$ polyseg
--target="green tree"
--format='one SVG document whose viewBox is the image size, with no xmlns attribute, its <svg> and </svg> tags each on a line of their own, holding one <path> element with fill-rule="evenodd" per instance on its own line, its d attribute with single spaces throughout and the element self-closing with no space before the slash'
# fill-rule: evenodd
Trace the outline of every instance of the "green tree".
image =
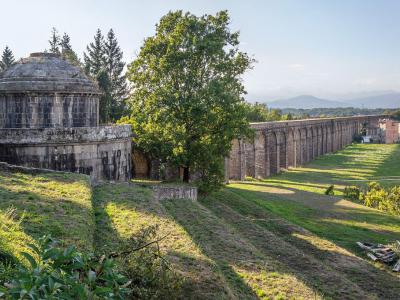
<svg viewBox="0 0 400 300">
<path fill-rule="evenodd" d="M 248 103 L 246 104 L 247 112 L 247 118 L 249 122 L 256 122 L 277 121 L 282 120 L 292 116 L 283 116 L 279 110 L 273 109 L 268 109 L 267 105 L 264 103 L 259 103 L 257 102 L 253 104 L 252 103 Z"/>
<path fill-rule="evenodd" d="M 63 36 L 60 40 L 59 47 L 60 45 L 61 51 L 61 55 L 63 58 L 68 60 L 75 65 L 80 66 L 81 63 L 77 55 L 74 50 L 73 50 L 70 42 L 70 38 L 68 34 L 66 33 L 65 32 Z"/>
<path fill-rule="evenodd" d="M 125 102 L 128 92 L 126 78 L 124 73 L 124 69 L 125 63 L 122 61 L 123 57 L 123 53 L 120 48 L 113 29 L 110 29 L 107 35 L 107 37 L 103 45 L 104 53 L 104 67 L 107 73 L 110 86 L 109 87 L 109 91 L 111 98 L 110 115 L 110 119 L 114 121 L 120 119 L 123 114 L 125 110 Z"/>
<path fill-rule="evenodd" d="M 97 80 L 99 87 L 102 92 L 99 103 L 99 107 L 100 123 L 108 123 L 110 120 L 111 94 L 111 83 L 106 68 L 105 69 L 104 37 L 100 29 L 97 29 L 96 33 L 94 37 L 94 41 L 87 46 L 87 53 L 84 53 L 84 67 L 86 74 L 93 78 L 93 79 Z"/>
<path fill-rule="evenodd" d="M 103 123 L 108 123 L 112 120 L 110 118 L 112 109 L 113 99 L 111 93 L 111 83 L 108 74 L 105 69 L 101 69 L 97 75 L 96 78 L 99 87 L 102 92 L 99 103 L 99 112 L 100 122 Z"/>
<path fill-rule="evenodd" d="M 94 37 L 94 42 L 90 43 L 87 47 L 87 53 L 84 53 L 84 64 L 86 73 L 94 78 L 96 78 L 102 70 L 104 66 L 105 57 L 104 56 L 104 37 L 100 29 L 97 29 L 96 33 Z"/>
<path fill-rule="evenodd" d="M 250 68 L 253 61 L 247 54 L 239 51 L 239 33 L 229 31 L 229 16 L 225 10 L 214 15 L 205 15 L 200 17 L 179 11 L 166 14 L 156 26 L 156 35 L 146 38 L 136 60 L 131 63 L 128 69 L 128 76 L 133 85 L 133 93 L 130 98 L 131 110 L 131 121 L 135 134 L 134 143 L 145 152 L 184 169 L 184 182 L 189 181 L 191 172 L 199 172 L 204 187 L 217 186 L 223 181 L 223 158 L 229 154 L 232 139 L 251 134 L 246 116 L 246 108 L 242 96 L 245 92 L 240 76 Z"/>
<path fill-rule="evenodd" d="M 398 121 L 400 121 L 400 110 L 398 110 L 393 112 L 392 111 L 392 115 L 391 113 L 392 118 Z"/>
<path fill-rule="evenodd" d="M 124 73 L 124 68 L 125 64 L 122 60 L 123 54 L 119 46 L 113 30 L 111 28 L 105 39 L 100 29 L 98 29 L 94 37 L 94 41 L 87 46 L 87 53 L 84 53 L 84 60 L 85 72 L 94 79 L 96 79 L 102 92 L 99 105 L 100 109 L 100 122 L 105 123 L 114 122 L 120 118 L 126 111 L 125 102 L 128 92 L 126 80 Z"/>
<path fill-rule="evenodd" d="M 51 53 L 60 54 L 60 37 L 56 28 L 54 27 L 53 27 L 51 32 L 51 36 L 49 42 L 50 46 L 50 50 L 49 50 Z"/>
<path fill-rule="evenodd" d="M 0 63 L 0 71 L 4 71 L 15 63 L 15 60 L 13 54 L 11 50 L 7 45 L 3 51 Z"/>
</svg>

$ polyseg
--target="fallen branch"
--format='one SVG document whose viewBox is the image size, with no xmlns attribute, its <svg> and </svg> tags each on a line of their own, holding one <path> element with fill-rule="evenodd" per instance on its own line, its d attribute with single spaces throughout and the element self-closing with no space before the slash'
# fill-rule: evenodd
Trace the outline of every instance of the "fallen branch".
<svg viewBox="0 0 400 300">
<path fill-rule="evenodd" d="M 158 239 L 147 243 L 139 247 L 132 249 L 120 252 L 113 252 L 108 255 L 109 258 L 114 258 L 122 256 L 126 256 L 132 253 L 143 249 L 153 244 L 158 243 L 166 238 L 169 234 L 166 235 Z"/>
</svg>

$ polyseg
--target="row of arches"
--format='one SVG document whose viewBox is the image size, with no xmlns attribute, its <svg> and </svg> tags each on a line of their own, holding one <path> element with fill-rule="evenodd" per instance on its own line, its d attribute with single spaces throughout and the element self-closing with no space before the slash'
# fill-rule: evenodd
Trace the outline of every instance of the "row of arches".
<svg viewBox="0 0 400 300">
<path fill-rule="evenodd" d="M 247 176 L 258 178 L 263 178 L 278 173 L 283 169 L 300 166 L 323 154 L 333 152 L 341 149 L 352 142 L 355 134 L 359 133 L 363 124 L 359 119 L 342 121 L 337 121 L 333 119 L 318 122 L 303 121 L 283 122 L 267 122 L 264 127 L 257 124 L 254 140 L 249 141 L 243 140 L 237 140 L 233 141 L 232 148 L 230 155 L 226 160 L 226 175 L 227 179 L 237 179 L 242 180 Z"/>
</svg>

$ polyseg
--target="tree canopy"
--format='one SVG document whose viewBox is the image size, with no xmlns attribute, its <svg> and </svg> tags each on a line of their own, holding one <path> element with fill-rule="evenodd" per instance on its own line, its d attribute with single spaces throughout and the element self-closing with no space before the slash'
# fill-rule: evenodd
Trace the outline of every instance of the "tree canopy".
<svg viewBox="0 0 400 300">
<path fill-rule="evenodd" d="M 73 64 L 78 66 L 82 65 L 76 53 L 72 48 L 69 35 L 65 32 L 62 37 L 59 34 L 56 28 L 52 27 L 51 35 L 49 41 L 50 48 L 49 51 L 56 54 L 60 55 L 63 59 L 65 59 L 69 61 Z"/>
<path fill-rule="evenodd" d="M 15 60 L 13 54 L 11 50 L 8 46 L 6 46 L 2 54 L 0 64 L 0 72 L 4 71 L 15 63 Z"/>
<path fill-rule="evenodd" d="M 288 120 L 292 120 L 294 116 L 290 113 L 286 114 L 282 114 L 281 110 L 275 109 L 268 109 L 267 105 L 265 103 L 261 103 L 255 102 L 257 103 L 246 103 L 247 113 L 247 118 L 249 122 L 262 122 L 273 121 Z"/>
<path fill-rule="evenodd" d="M 246 108 L 242 95 L 246 93 L 240 76 L 252 66 L 253 59 L 239 49 L 239 33 L 229 31 L 229 16 L 225 10 L 213 15 L 205 15 L 200 17 L 179 11 L 166 14 L 156 26 L 156 34 L 146 39 L 136 59 L 128 67 L 128 77 L 133 86 L 133 92 L 130 98 L 131 121 L 135 135 L 134 142 L 136 146 L 155 157 L 184 169 L 184 181 L 188 181 L 192 171 L 199 172 L 204 183 L 216 184 L 221 183 L 223 158 L 228 155 L 233 139 L 250 134 L 246 113 Z"/>
<path fill-rule="evenodd" d="M 103 123 L 114 122 L 120 118 L 125 112 L 126 107 L 125 102 L 128 92 L 126 78 L 124 72 L 125 63 L 123 61 L 123 53 L 120 48 L 113 29 L 110 29 L 105 39 L 100 29 L 98 29 L 94 37 L 94 41 L 87 46 L 87 53 L 84 53 L 84 68 L 86 73 L 97 80 L 99 86 L 103 93 L 100 102 L 100 121 Z"/>
</svg>

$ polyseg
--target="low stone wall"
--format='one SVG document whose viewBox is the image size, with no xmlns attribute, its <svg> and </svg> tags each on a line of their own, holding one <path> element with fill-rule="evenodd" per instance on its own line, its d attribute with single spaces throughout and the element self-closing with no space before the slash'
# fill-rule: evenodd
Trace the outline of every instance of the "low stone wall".
<svg viewBox="0 0 400 300">
<path fill-rule="evenodd" d="M 178 186 L 173 187 L 169 186 L 167 186 L 157 185 L 152 187 L 153 191 L 153 195 L 156 200 L 171 199 L 188 199 L 196 201 L 198 192 L 196 187 Z"/>
<path fill-rule="evenodd" d="M 54 128 L 38 129 L 0 129 L 0 161 L 6 162 L 10 164 L 42 169 L 46 169 L 79 173 L 90 175 L 93 181 L 125 181 L 131 179 L 131 127 L 128 125 L 114 126 L 56 129 Z"/>
</svg>

